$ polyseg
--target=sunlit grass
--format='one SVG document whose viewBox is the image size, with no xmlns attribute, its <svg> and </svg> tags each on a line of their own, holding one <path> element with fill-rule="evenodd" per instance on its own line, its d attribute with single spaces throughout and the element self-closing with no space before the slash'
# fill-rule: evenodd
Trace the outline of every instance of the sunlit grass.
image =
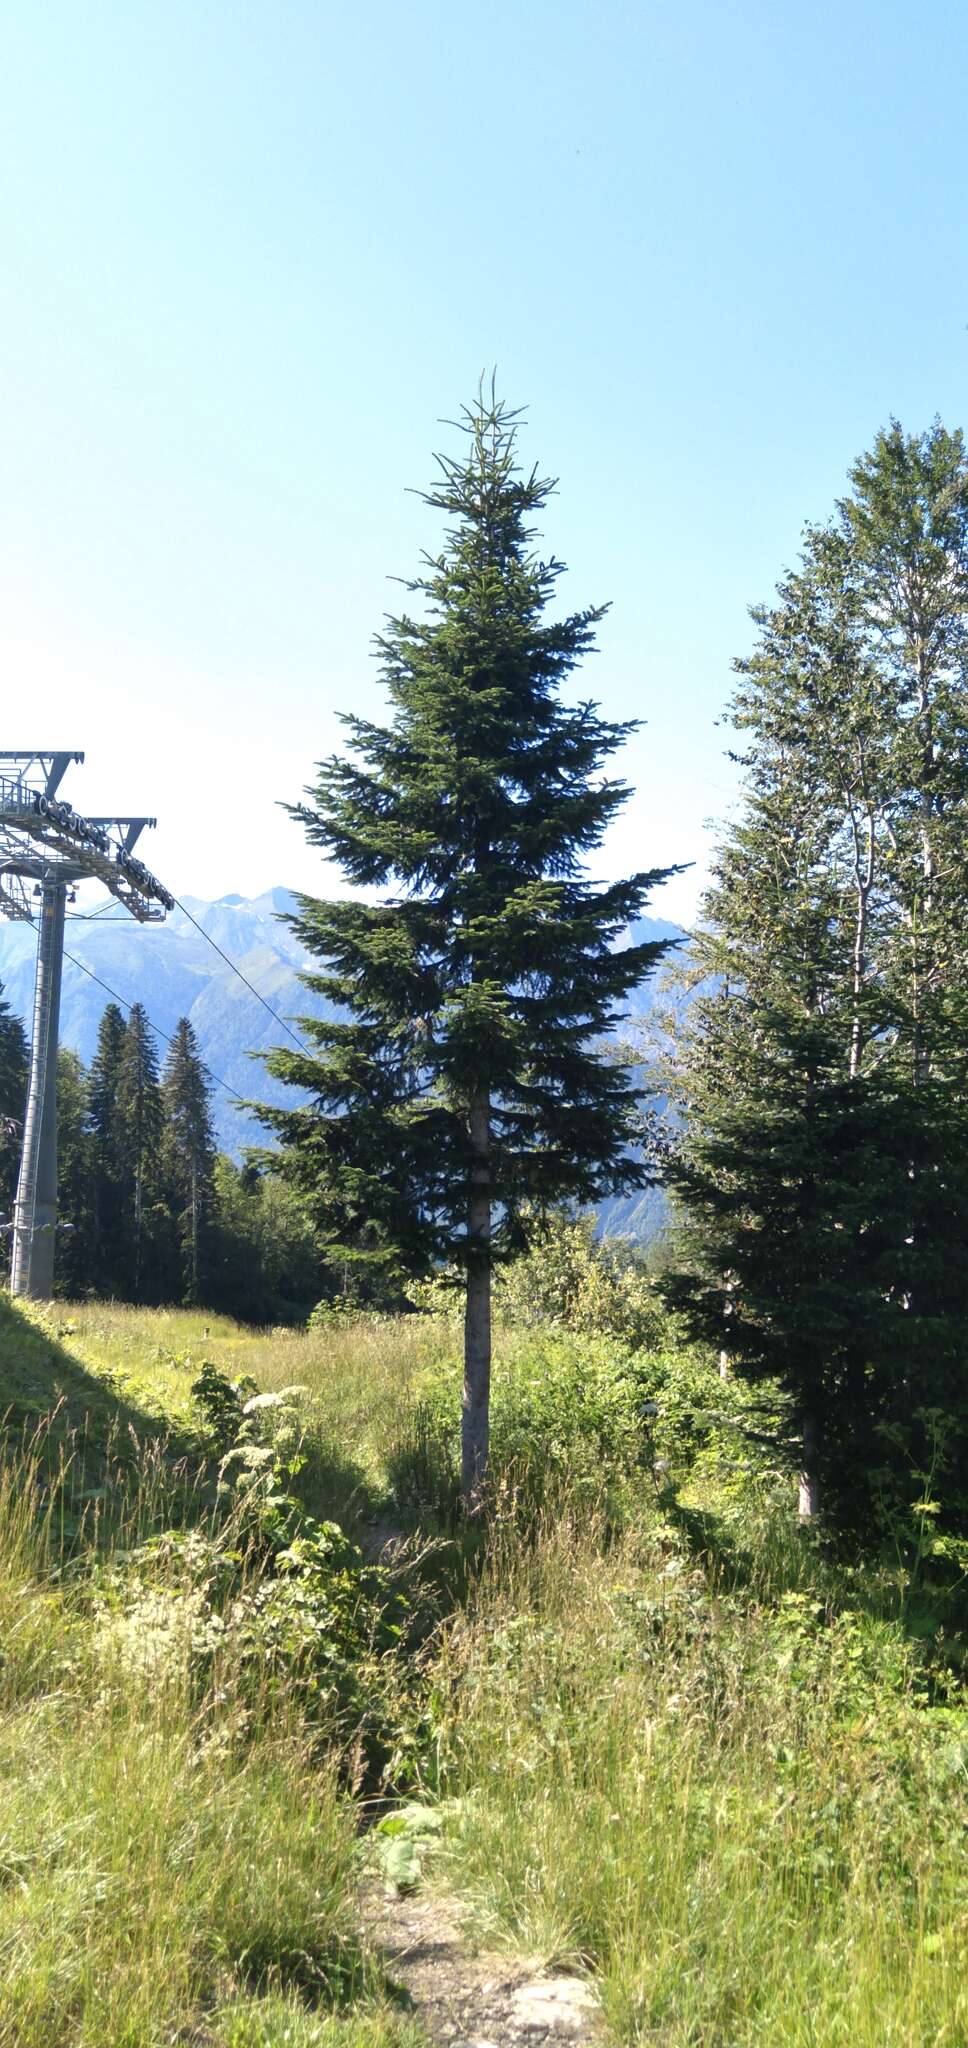
<svg viewBox="0 0 968 2048">
<path fill-rule="evenodd" d="M 439 1673 L 449 1693 L 449 1755 L 442 1782 L 461 1798 L 461 1823 L 451 1838 L 451 1867 L 486 1937 L 591 1968 L 601 1977 L 605 2008 L 620 2040 L 739 2047 L 779 2042 L 814 2048 L 849 2040 L 863 2048 L 962 2043 L 968 2036 L 968 1717 L 962 1704 L 927 1710 L 915 1660 L 899 1629 L 861 1614 L 818 1617 L 815 1602 L 795 1593 L 773 1607 L 717 1592 L 664 1531 L 603 1543 L 593 1521 L 558 1508 L 529 1545 L 499 1540 L 468 1614 L 454 1622 Z"/>
<path fill-rule="evenodd" d="M 41 1428 L 7 1447 L 0 1465 L 0 2038 L 1 2048 L 158 2048 L 179 2038 L 239 2048 L 405 2048 L 416 2036 L 388 2005 L 377 1961 L 361 1950 L 355 1905 L 358 1854 L 355 1811 L 340 1781 L 340 1758 L 308 1731 L 277 1673 L 262 1689 L 242 1667 L 230 1626 L 200 1656 L 197 1629 L 213 1627 L 180 1549 L 138 1549 L 157 1528 L 170 1470 L 151 1441 L 129 1450 L 122 1514 L 113 1525 L 104 1520 L 103 1488 L 64 1544 L 58 1497 L 69 1479 L 71 1436 L 59 1439 L 60 1464 L 47 1457 L 49 1432 Z M 231 1547 L 234 1531 L 222 1512 L 221 1541 Z"/>
<path fill-rule="evenodd" d="M 616 2041 L 674 2048 L 965 2048 L 968 2022 L 968 1707 L 940 1662 L 929 1685 L 887 1572 L 843 1572 L 822 1561 L 776 1496 L 697 1463 L 676 1510 L 633 1459 L 618 1486 L 603 1447 L 623 1412 L 607 1369 L 585 1421 L 584 1378 L 596 1356 L 520 1329 L 499 1332 L 495 1379 L 498 1459 L 490 1536 L 441 1582 L 436 1624 L 401 1686 L 401 1740 L 419 1793 L 452 1799 L 441 1868 L 483 1939 L 594 1972 Z M 83 1561 L 97 1553 L 99 1574 L 165 1525 L 227 1531 L 190 1386 L 205 1360 L 268 1391 L 303 1386 L 307 1465 L 299 1480 L 314 1511 L 357 1524 L 440 1526 L 458 1425 L 459 1330 L 447 1320 L 341 1321 L 310 1333 L 244 1330 L 225 1318 L 94 1305 L 0 1318 L 0 1395 L 10 1403 L 0 1511 L 0 2048 L 159 2048 L 178 2039 L 235 2048 L 413 2048 L 414 2027 L 390 2006 L 356 1934 L 357 1824 L 336 1753 L 308 1735 L 285 1688 L 260 1697 L 239 1681 L 231 1639 L 191 1678 L 173 1629 L 153 1663 L 139 1610 L 105 1608 Z M 172 1555 L 148 1587 L 190 1623 L 192 1587 Z"/>
<path fill-rule="evenodd" d="M 44 1309 L 39 1319 L 89 1372 L 125 1398 L 174 1425 L 194 1426 L 198 1418 L 190 1387 L 205 1360 L 234 1378 L 250 1375 L 265 1392 L 296 1384 L 306 1388 L 306 1417 L 319 1437 L 337 1443 L 343 1456 L 357 1458 L 372 1476 L 378 1474 L 384 1443 L 400 1425 L 418 1375 L 448 1340 L 446 1325 L 419 1318 L 335 1322 L 321 1330 L 255 1329 L 201 1310 L 142 1310 L 118 1304 L 92 1303 Z"/>
</svg>

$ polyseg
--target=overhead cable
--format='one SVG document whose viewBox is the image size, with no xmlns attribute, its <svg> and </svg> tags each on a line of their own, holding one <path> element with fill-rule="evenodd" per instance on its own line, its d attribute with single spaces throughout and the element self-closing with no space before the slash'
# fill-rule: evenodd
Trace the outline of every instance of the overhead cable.
<svg viewBox="0 0 968 2048">
<path fill-rule="evenodd" d="M 86 974 L 116 1002 L 130 1013 L 137 1006 L 124 998 L 83 962 L 65 948 L 64 957 Z M 245 1108 L 249 1107 L 248 1101 L 215 1074 L 207 1064 L 199 1059 L 198 1063 L 202 1070 L 216 1086 L 224 1090 Z M 152 1031 L 169 1046 L 174 1044 L 175 1040 L 154 1023 L 145 1010 L 146 1017 Z"/>
<path fill-rule="evenodd" d="M 281 1018 L 264 996 L 257 990 L 227 953 L 223 950 L 202 925 L 179 899 L 175 898 L 175 905 L 207 941 L 242 982 L 249 991 L 262 1005 L 280 1028 L 286 1032 L 300 1050 L 309 1055 L 309 1049 L 305 1043 L 283 1018 Z"/>
</svg>

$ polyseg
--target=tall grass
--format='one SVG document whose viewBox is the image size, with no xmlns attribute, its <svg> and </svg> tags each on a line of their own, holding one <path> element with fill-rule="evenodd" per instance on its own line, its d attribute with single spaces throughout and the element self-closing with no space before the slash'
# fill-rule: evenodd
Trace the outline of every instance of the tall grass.
<svg viewBox="0 0 968 2048">
<path fill-rule="evenodd" d="M 607 2014 L 620 2040 L 739 2048 L 770 2042 L 817 2048 L 847 2040 L 862 2048 L 963 2043 L 968 2037 L 968 1718 L 962 1710 L 926 1711 L 916 1658 L 897 1628 L 860 1613 L 834 1615 L 797 1590 L 770 1607 L 717 1589 L 666 1531 L 620 1540 L 560 1500 L 527 1545 L 511 1534 L 496 1544 L 469 1613 L 453 1624 L 438 1676 L 447 1689 L 444 1784 L 463 1801 L 451 1864 L 485 1934 L 600 1972 Z"/>
<path fill-rule="evenodd" d="M 594 1971 L 616 2041 L 674 2048 L 964 2048 L 968 2038 L 968 1717 L 964 1692 L 908 1633 L 891 1573 L 835 1571 L 796 1530 L 776 1482 L 706 1430 L 701 1415 L 727 1398 L 686 1354 L 628 1360 L 609 1342 L 505 1329 L 497 1348 L 493 1509 L 486 1542 L 454 1543 L 403 1690 L 400 1752 L 431 1794 L 455 1795 L 443 1854 L 483 1937 Z M 456 1330 L 446 1320 L 350 1323 L 309 1333 L 244 1331 L 224 1319 L 92 1306 L 61 1311 L 26 1334 L 16 1394 L 35 1415 L 43 1386 L 64 1379 L 63 1405 L 47 1434 L 0 1465 L 0 2048 L 164 2048 L 177 2039 L 215 2048 L 396 2048 L 413 2033 L 387 2005 L 354 1933 L 355 1817 L 331 1754 L 308 1748 L 297 1694 L 274 1674 L 262 1693 L 230 1632 L 195 1654 L 211 1615 L 180 1543 L 151 1547 L 151 1564 L 129 1564 L 146 1539 L 175 1526 L 232 1544 L 203 1459 L 191 1385 L 205 1359 L 270 1391 L 304 1385 L 307 1463 L 297 1482 L 314 1511 L 357 1525 L 446 1524 L 453 1505 L 459 1381 Z M 635 1436 L 644 1393 L 661 1409 L 652 1450 Z M 135 1601 L 111 1591 L 133 1568 L 145 1579 Z"/>
<path fill-rule="evenodd" d="M 455 1333 L 441 1318 L 347 1319 L 319 1330 L 251 1329 L 203 1311 L 147 1311 L 109 1302 L 54 1307 L 40 1320 L 93 1376 L 93 1382 L 142 1411 L 162 1432 L 193 1432 L 199 1421 L 191 1386 L 206 1360 L 232 1378 L 251 1377 L 267 1393 L 292 1385 L 302 1386 L 310 1465 L 303 1485 L 314 1511 L 332 1515 L 353 1531 L 376 1512 L 383 1486 L 387 1448 L 404 1434 L 420 1376 L 455 1347 Z"/>
<path fill-rule="evenodd" d="M 0 1461 L 0 2043 L 5 2048 L 157 2048 L 176 2039 L 245 2048 L 290 2043 L 388 2044 L 407 2035 L 384 2005 L 377 1971 L 360 1950 L 354 1905 L 357 1857 L 353 1812 L 337 1784 L 336 1762 L 310 1750 L 291 1699 L 275 1680 L 262 1699 L 242 1683 L 232 1637 L 217 1641 L 207 1665 L 195 1656 L 192 1580 L 177 1546 L 151 1554 L 150 1578 L 133 1607 L 113 1605 L 101 1590 L 126 1569 L 129 1547 L 157 1528 L 165 1473 L 149 1445 L 138 1485 L 126 1467 L 125 1509 L 112 1525 L 104 1523 L 102 1495 L 91 1501 L 81 1534 L 98 1536 L 93 1577 L 75 1528 L 66 1568 L 49 1465 L 36 1442 Z M 71 1474 L 69 1451 L 61 1469 L 62 1488 Z"/>
</svg>

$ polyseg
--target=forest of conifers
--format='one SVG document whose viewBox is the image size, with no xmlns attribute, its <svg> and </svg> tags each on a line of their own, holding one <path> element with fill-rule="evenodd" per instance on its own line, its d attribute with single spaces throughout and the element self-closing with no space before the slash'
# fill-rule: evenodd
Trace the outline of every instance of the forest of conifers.
<svg viewBox="0 0 968 2048">
<path fill-rule="evenodd" d="M 188 1019 L 178 1022 L 161 1074 L 145 1006 L 135 1003 L 126 1019 L 114 1002 L 103 1013 L 91 1068 L 63 1046 L 58 1059 L 59 1221 L 55 1259 L 55 1291 L 64 1299 L 112 1299 L 149 1305 L 201 1304 L 265 1323 L 308 1313 L 325 1285 L 309 1222 L 279 1177 L 236 1165 L 216 1149 L 209 1109 L 211 1085 Z M 28 1064 L 28 1046 L 23 1027 L 0 998 L 0 1213 L 9 1219 L 14 1203 Z"/>
</svg>

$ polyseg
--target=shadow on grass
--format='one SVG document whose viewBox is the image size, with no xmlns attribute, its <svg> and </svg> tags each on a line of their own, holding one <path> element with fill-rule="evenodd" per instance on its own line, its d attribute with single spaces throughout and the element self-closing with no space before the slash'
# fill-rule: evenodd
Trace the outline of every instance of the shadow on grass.
<svg viewBox="0 0 968 2048">
<path fill-rule="evenodd" d="M 682 1536 L 694 1558 L 722 1586 L 731 1590 L 748 1589 L 762 1572 L 762 1566 L 752 1550 L 736 1539 L 736 1533 L 714 1512 L 684 1504 L 673 1488 L 668 1488 L 659 1496 L 662 1515 Z"/>
<path fill-rule="evenodd" d="M 362 1464 L 330 1438 L 316 1437 L 310 1432 L 303 1446 L 306 1463 L 295 1484 L 294 1491 L 304 1507 L 318 1519 L 336 1521 L 353 1542 L 365 1550 L 372 1548 L 367 1534 L 387 1518 L 386 1496 L 377 1489 Z"/>
<path fill-rule="evenodd" d="M 69 1476 L 71 1492 L 84 1496 L 143 1474 L 146 1456 L 172 1469 L 180 1467 L 196 1487 L 208 1463 L 200 1436 L 133 1402 L 115 1376 L 93 1372 L 67 1349 L 54 1325 L 24 1312 L 5 1292 L 0 1294 L 0 1442 L 8 1454 L 28 1442 L 41 1470 L 48 1478 Z"/>
<path fill-rule="evenodd" d="M 903 1570 L 898 1557 L 842 1555 L 823 1545 L 823 1537 L 793 1523 L 775 1528 L 772 1541 L 749 1544 L 716 1513 L 681 1503 L 671 1490 L 662 1497 L 662 1511 L 669 1523 L 679 1529 L 694 1557 L 720 1589 L 746 1594 L 769 1603 L 786 1592 L 807 1593 L 833 1613 L 848 1608 L 895 1626 L 924 1653 L 928 1671 L 965 1673 L 968 1668 L 968 1582 L 962 1569 L 942 1563 L 919 1577 Z"/>
<path fill-rule="evenodd" d="M 144 1533 L 209 1520 L 217 1511 L 218 1462 L 200 1416 L 197 1428 L 133 1399 L 121 1373 L 91 1369 L 70 1350 L 68 1330 L 58 1326 L 56 1307 L 50 1316 L 27 1313 L 4 1291 L 0 1295 L 0 1455 L 17 1458 L 28 1453 L 45 1485 L 47 1515 L 56 1497 L 56 1519 L 64 1549 L 71 1549 L 82 1528 L 88 1541 L 96 1524 L 101 1536 L 118 1535 L 137 1496 Z M 336 1520 L 354 1537 L 381 1507 L 362 1466 L 332 1440 L 309 1434 L 297 1490 L 306 1508 L 321 1519 Z"/>
</svg>

